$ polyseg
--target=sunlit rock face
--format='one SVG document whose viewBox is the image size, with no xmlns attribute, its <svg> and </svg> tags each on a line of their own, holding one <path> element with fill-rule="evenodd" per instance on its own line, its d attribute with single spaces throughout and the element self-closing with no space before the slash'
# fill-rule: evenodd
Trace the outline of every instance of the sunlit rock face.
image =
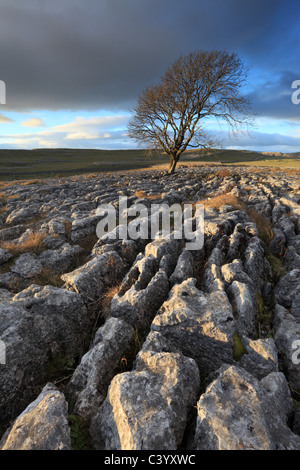
<svg viewBox="0 0 300 470">
<path fill-rule="evenodd" d="M 300 448 L 300 437 L 293 434 L 287 424 L 289 417 L 293 410 L 292 398 L 284 375 L 280 372 L 272 373 L 259 381 L 243 369 L 235 366 L 222 366 L 218 373 L 218 377 L 210 384 L 206 391 L 201 397 L 197 405 L 198 410 L 195 437 L 195 449 L 200 450 L 286 450 Z"/>
<path fill-rule="evenodd" d="M 185 357 L 179 353 L 157 353 L 149 351 L 139 354 L 136 367 L 133 371 L 117 375 L 112 381 L 105 401 L 92 421 L 91 428 L 91 433 L 95 448 L 102 449 L 141 450 L 166 449 L 175 450 L 182 440 L 188 413 L 198 394 L 200 382 L 198 369 L 194 360 Z"/>
<path fill-rule="evenodd" d="M 299 175 L 248 167 L 182 166 L 172 177 L 159 170 L 106 173 L 68 178 L 38 180 L 33 185 L 18 181 L 4 188 L 0 204 L 0 425 L 4 432 L 0 446 L 4 449 L 41 449 L 60 450 L 76 448 L 137 450 L 258 449 L 299 449 L 300 339 L 300 266 Z M 170 233 L 161 237 L 161 230 L 150 232 L 152 218 L 162 211 L 160 204 L 194 208 L 185 223 L 196 229 L 195 207 L 204 205 L 203 245 L 191 249 L 186 234 L 178 239 L 174 216 L 170 221 Z M 96 233 L 102 219 L 98 209 L 107 204 L 114 210 L 116 224 L 101 239 Z M 138 236 L 121 238 L 123 214 L 128 216 L 128 232 Z M 125 211 L 119 198 L 126 198 L 127 206 Z M 140 219 L 131 216 L 143 208 Z M 144 238 L 138 227 L 149 230 Z"/>
</svg>

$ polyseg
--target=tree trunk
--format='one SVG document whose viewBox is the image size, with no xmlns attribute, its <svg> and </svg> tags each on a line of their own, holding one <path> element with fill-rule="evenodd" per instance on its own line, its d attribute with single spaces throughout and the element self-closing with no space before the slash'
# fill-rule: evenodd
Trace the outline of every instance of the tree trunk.
<svg viewBox="0 0 300 470">
<path fill-rule="evenodd" d="M 178 160 L 174 155 L 170 155 L 170 164 L 168 172 L 168 174 L 173 174 L 175 171 L 176 165 L 178 161 Z"/>
</svg>

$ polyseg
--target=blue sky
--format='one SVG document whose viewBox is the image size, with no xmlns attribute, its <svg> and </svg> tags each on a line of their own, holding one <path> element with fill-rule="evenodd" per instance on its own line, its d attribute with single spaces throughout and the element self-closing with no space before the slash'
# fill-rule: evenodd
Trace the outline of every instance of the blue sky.
<svg viewBox="0 0 300 470">
<path fill-rule="evenodd" d="M 135 144 L 126 136 L 126 127 L 138 95 L 147 86 L 155 83 L 167 67 L 180 55 L 199 49 L 207 50 L 218 49 L 237 53 L 249 69 L 247 90 L 252 96 L 253 110 L 257 115 L 254 129 L 236 139 L 222 131 L 224 147 L 269 151 L 292 152 L 300 151 L 300 105 L 292 104 L 292 82 L 300 79 L 300 0 L 87 0 L 0 0 L 0 79 L 6 83 L 6 104 L 0 104 L 0 148 L 55 148 L 59 147 L 112 149 L 134 148 Z M 209 128 L 221 132 L 214 123 L 208 123 Z"/>
</svg>

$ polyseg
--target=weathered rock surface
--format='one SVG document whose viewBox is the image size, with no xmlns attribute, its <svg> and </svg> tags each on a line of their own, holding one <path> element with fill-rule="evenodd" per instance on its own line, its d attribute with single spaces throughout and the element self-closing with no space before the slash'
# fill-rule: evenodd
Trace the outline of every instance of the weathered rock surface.
<svg viewBox="0 0 300 470">
<path fill-rule="evenodd" d="M 241 338 L 242 343 L 245 348 L 245 352 L 237 362 L 238 366 L 248 371 L 259 380 L 273 372 L 278 372 L 279 368 L 278 351 L 273 338 L 262 338 L 253 340 L 243 336 Z"/>
<path fill-rule="evenodd" d="M 46 375 L 48 365 L 50 360 L 59 356 L 76 357 L 81 349 L 82 335 L 87 332 L 89 323 L 85 306 L 81 298 L 78 294 L 50 286 L 44 287 L 33 285 L 10 299 L 0 301 L 0 336 L 6 347 L 6 364 L 1 366 L 0 385 L 0 401 L 1 419 L 10 416 L 13 404 L 24 391 L 26 384 L 33 386 L 39 385 Z"/>
<path fill-rule="evenodd" d="M 97 257 L 95 257 L 82 266 L 71 272 L 60 276 L 65 283 L 66 288 L 81 295 L 85 302 L 92 302 L 98 299 L 101 295 L 105 286 L 110 285 L 117 281 L 123 272 L 124 267 L 122 260 L 114 250 Z"/>
<path fill-rule="evenodd" d="M 172 286 L 175 284 L 179 284 L 185 280 L 194 276 L 194 262 L 193 257 L 191 251 L 184 249 L 178 258 L 178 260 L 175 268 L 173 272 L 170 277 L 170 282 Z"/>
<path fill-rule="evenodd" d="M 209 386 L 198 402 L 198 412 L 195 436 L 195 448 L 199 450 L 283 450 L 300 449 L 300 437 L 291 432 L 287 424 L 288 419 L 293 409 L 293 405 L 287 383 L 282 373 L 273 373 L 260 381 L 244 370 L 235 366 L 229 366 L 223 365 L 220 370 L 218 376 Z"/>
<path fill-rule="evenodd" d="M 1 441 L 2 449 L 72 449 L 68 418 L 78 419 L 85 429 L 90 429 L 91 448 L 112 450 L 117 449 L 185 450 L 193 449 L 299 449 L 300 343 L 300 200 L 298 175 L 249 167 L 227 167 L 180 168 L 175 175 L 166 177 L 162 171 L 121 172 L 38 181 L 33 185 L 15 183 L 5 187 L 5 206 L 1 204 L 0 225 L 0 423 L 5 433 Z M 194 205 L 204 202 L 204 224 L 191 212 L 183 223 L 198 231 L 201 242 L 197 249 L 190 248 L 188 237 L 177 239 L 178 231 L 161 237 L 163 228 L 156 226 L 155 236 L 149 231 L 151 222 L 164 210 L 162 204 Z M 101 239 L 97 238 L 97 226 L 102 217 L 99 210 L 103 204 L 111 204 L 118 222 L 123 209 L 119 197 L 127 197 L 130 239 L 120 239 L 121 226 L 111 227 Z M 138 223 L 132 219 L 142 208 L 142 215 Z"/>
<path fill-rule="evenodd" d="M 0 265 L 4 264 L 5 263 L 11 259 L 12 255 L 9 253 L 10 252 L 1 248 L 0 249 Z"/>
<path fill-rule="evenodd" d="M 274 317 L 274 321 L 276 325 L 276 332 L 274 338 L 275 343 L 280 354 L 283 368 L 288 381 L 293 390 L 300 394 L 300 369 L 298 361 L 297 348 L 299 351 L 300 341 L 300 325 L 292 315 L 283 307 L 279 305 L 276 305 Z"/>
<path fill-rule="evenodd" d="M 0 442 L 0 450 L 71 450 L 71 439 L 70 430 L 68 422 L 68 405 L 63 394 L 52 384 L 48 383 L 43 389 L 39 396 L 20 414 L 11 427 L 5 434 Z"/>
<path fill-rule="evenodd" d="M 158 261 L 151 253 L 146 256 L 138 256 L 134 264 L 121 285 L 119 292 L 111 299 L 111 316 L 121 318 L 133 326 L 140 328 L 145 328 L 152 320 L 156 312 L 162 303 L 166 299 L 169 289 L 169 284 L 167 275 L 163 269 L 158 269 Z"/>
<path fill-rule="evenodd" d="M 290 271 L 282 277 L 276 286 L 274 290 L 275 302 L 287 308 L 291 307 L 294 299 L 300 292 L 300 269 L 294 269 Z"/>
<path fill-rule="evenodd" d="M 191 278 L 173 287 L 167 299 L 152 322 L 151 329 L 160 333 L 169 341 L 173 343 L 182 353 L 196 360 L 200 370 L 200 374 L 206 375 L 217 368 L 224 362 L 233 362 L 233 354 L 234 335 L 236 328 L 231 306 L 227 297 L 223 291 L 215 291 L 209 294 L 199 291 L 195 286 L 195 279 Z"/>
<path fill-rule="evenodd" d="M 65 272 L 71 268 L 75 263 L 77 258 L 83 250 L 79 245 L 72 245 L 65 243 L 57 249 L 53 249 L 45 250 L 39 257 L 39 261 L 43 266 L 48 268 L 59 273 Z"/>
<path fill-rule="evenodd" d="M 133 328 L 122 320 L 114 318 L 109 318 L 101 328 L 97 331 L 91 347 L 87 353 L 83 356 L 68 385 L 68 389 L 76 401 L 74 408 L 75 413 L 85 418 L 91 418 L 97 412 L 99 407 L 105 399 L 108 387 L 116 372 L 120 367 L 120 362 L 122 357 L 133 341 L 135 332 Z"/>
<path fill-rule="evenodd" d="M 29 253 L 25 253 L 20 255 L 13 266 L 10 268 L 11 272 L 15 273 L 24 278 L 33 278 L 42 271 L 42 265 L 40 261 L 36 257 L 36 256 Z"/>
<path fill-rule="evenodd" d="M 112 381 L 105 401 L 92 421 L 90 433 L 96 449 L 143 450 L 152 450 L 159 449 L 176 450 L 182 439 L 188 413 L 195 402 L 199 389 L 200 383 L 198 368 L 193 360 L 177 353 L 157 353 L 149 351 L 139 354 L 137 365 L 134 371 L 117 375 Z"/>
<path fill-rule="evenodd" d="M 256 305 L 253 300 L 250 289 L 247 284 L 234 280 L 228 290 L 228 294 L 231 296 L 235 314 L 238 329 L 241 334 L 251 337 L 255 335 L 256 331 Z"/>
</svg>

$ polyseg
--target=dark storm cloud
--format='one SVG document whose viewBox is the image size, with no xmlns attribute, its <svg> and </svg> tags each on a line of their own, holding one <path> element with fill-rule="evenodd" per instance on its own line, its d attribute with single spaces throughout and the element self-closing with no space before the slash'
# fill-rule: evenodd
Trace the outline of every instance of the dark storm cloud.
<svg viewBox="0 0 300 470">
<path fill-rule="evenodd" d="M 276 0 L 127 0 L 25 0 L 2 0 L 0 4 L 0 78 L 5 81 L 7 88 L 7 109 L 126 109 L 134 104 L 137 95 L 146 86 L 156 81 L 167 66 L 181 54 L 197 49 L 223 49 L 239 53 L 250 67 L 265 67 L 270 75 L 273 70 L 278 84 L 278 77 L 289 71 L 300 78 L 299 56 L 299 42 L 295 27 L 299 17 L 299 2 Z M 268 105 L 271 113 L 272 104 L 270 99 Z"/>
</svg>

